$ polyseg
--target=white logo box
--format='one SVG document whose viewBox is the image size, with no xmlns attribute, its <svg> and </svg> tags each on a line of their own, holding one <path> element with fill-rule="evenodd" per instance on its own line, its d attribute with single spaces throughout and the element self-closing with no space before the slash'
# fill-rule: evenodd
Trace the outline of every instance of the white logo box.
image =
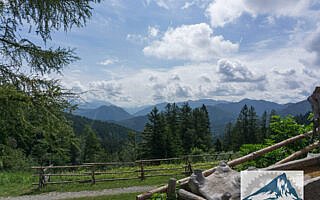
<svg viewBox="0 0 320 200">
<path fill-rule="evenodd" d="M 268 200 L 272 199 L 283 200 L 303 200 L 304 175 L 303 171 L 241 171 L 241 200 Z"/>
</svg>

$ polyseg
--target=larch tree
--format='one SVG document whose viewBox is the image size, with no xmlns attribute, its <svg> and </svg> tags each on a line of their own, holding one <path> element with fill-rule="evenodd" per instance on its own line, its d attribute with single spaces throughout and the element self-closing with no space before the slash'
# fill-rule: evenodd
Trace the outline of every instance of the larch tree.
<svg viewBox="0 0 320 200">
<path fill-rule="evenodd" d="M 22 0 L 12 0 L 8 1 L 0 0 L 0 135 L 0 152 L 3 152 L 1 146 L 8 146 L 13 149 L 20 151 L 27 156 L 33 156 L 37 162 L 44 164 L 50 162 L 57 163 L 70 161 L 70 147 L 76 145 L 75 137 L 71 128 L 64 116 L 63 112 L 70 108 L 68 101 L 72 94 L 62 88 L 57 80 L 45 78 L 50 76 L 50 74 L 60 74 L 65 66 L 78 59 L 73 49 L 61 47 L 54 48 L 48 47 L 48 41 L 52 40 L 52 32 L 61 30 L 68 31 L 74 27 L 82 27 L 90 17 L 92 8 L 89 4 L 99 2 L 99 0 L 70 0 L 66 1 L 56 0 L 45 1 L 41 0 L 28 1 Z M 37 37 L 36 42 L 32 42 L 31 38 Z"/>
</svg>

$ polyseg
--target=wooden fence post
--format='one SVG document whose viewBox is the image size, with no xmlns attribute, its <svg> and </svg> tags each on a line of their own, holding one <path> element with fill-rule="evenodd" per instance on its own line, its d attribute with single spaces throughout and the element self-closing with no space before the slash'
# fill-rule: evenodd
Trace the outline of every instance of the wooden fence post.
<svg viewBox="0 0 320 200">
<path fill-rule="evenodd" d="M 38 188 L 40 189 L 44 187 L 45 185 L 46 179 L 45 178 L 45 174 L 44 176 L 45 172 L 45 169 L 43 168 L 42 167 L 39 171 L 39 181 Z"/>
<path fill-rule="evenodd" d="M 216 153 L 215 156 L 214 161 L 216 161 L 218 157 L 219 153 Z"/>
<path fill-rule="evenodd" d="M 231 159 L 232 155 L 230 152 L 227 160 L 228 161 Z"/>
<path fill-rule="evenodd" d="M 167 195 L 167 199 L 170 200 L 175 200 L 176 198 L 176 181 L 178 181 L 174 178 L 170 178 L 168 184 Z"/>
<path fill-rule="evenodd" d="M 95 166 L 92 166 L 91 171 L 92 184 L 95 184 L 96 183 L 95 176 Z"/>
<path fill-rule="evenodd" d="M 186 158 L 185 173 L 186 175 L 190 176 L 193 172 L 191 163 L 189 159 L 189 156 L 184 157 Z"/>
<path fill-rule="evenodd" d="M 144 168 L 143 163 L 144 162 L 140 161 L 140 177 L 141 181 L 145 179 Z"/>
</svg>

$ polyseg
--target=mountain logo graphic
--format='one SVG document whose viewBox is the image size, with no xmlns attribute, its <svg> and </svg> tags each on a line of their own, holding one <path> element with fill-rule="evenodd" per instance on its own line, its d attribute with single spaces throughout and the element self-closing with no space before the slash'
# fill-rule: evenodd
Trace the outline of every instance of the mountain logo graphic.
<svg viewBox="0 0 320 200">
<path fill-rule="evenodd" d="M 261 188 L 241 200 L 302 200 L 302 199 L 298 194 L 295 188 L 287 177 L 286 173 L 282 173 L 282 174 L 276 177 L 267 184 Z"/>
</svg>

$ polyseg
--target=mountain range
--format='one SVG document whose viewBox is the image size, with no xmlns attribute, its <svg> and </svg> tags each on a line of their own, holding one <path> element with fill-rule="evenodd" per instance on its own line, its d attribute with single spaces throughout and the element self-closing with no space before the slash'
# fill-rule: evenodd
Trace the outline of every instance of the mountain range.
<svg viewBox="0 0 320 200">
<path fill-rule="evenodd" d="M 303 115 L 311 110 L 311 106 L 307 100 L 301 101 L 296 103 L 280 104 L 270 101 L 260 100 L 244 99 L 238 102 L 232 102 L 207 99 L 200 99 L 202 100 L 190 101 L 186 101 L 193 108 L 202 106 L 203 104 L 206 105 L 208 111 L 213 133 L 216 135 L 222 135 L 225 125 L 229 122 L 235 121 L 242 107 L 245 105 L 254 107 L 258 115 L 261 116 L 265 110 L 269 113 L 274 110 L 281 116 L 291 115 L 295 116 L 301 114 Z M 141 110 L 131 109 L 131 111 L 135 110 L 137 112 L 129 113 L 126 109 L 111 104 L 101 105 L 100 101 L 95 107 L 95 102 L 92 102 L 85 105 L 86 106 L 80 105 L 78 110 L 75 111 L 74 114 L 97 120 L 113 122 L 120 125 L 140 132 L 143 131 L 144 125 L 148 121 L 147 114 L 156 106 L 162 112 L 165 108 L 167 102 L 154 105 L 141 107 Z M 180 106 L 186 102 L 178 102 L 177 105 Z"/>
</svg>

